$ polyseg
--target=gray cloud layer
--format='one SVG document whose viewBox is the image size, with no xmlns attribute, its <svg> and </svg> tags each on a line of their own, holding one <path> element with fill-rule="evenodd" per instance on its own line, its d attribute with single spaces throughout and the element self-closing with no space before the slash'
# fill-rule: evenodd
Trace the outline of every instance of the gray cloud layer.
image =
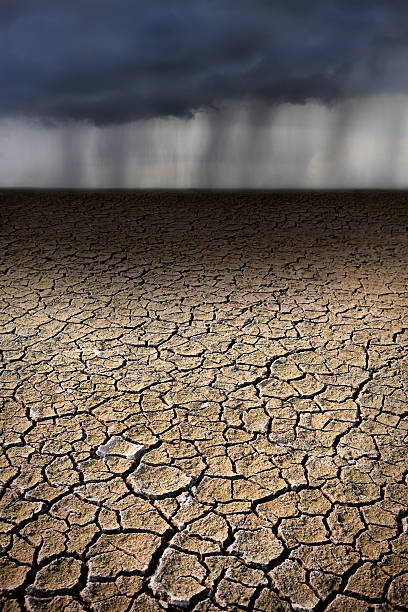
<svg viewBox="0 0 408 612">
<path fill-rule="evenodd" d="M 396 0 L 307 0 L 199 0 L 3 0 L 0 9 L 0 116 L 38 117 L 47 120 L 88 120 L 99 125 L 121 123 L 135 119 L 163 116 L 187 117 L 200 108 L 216 106 L 220 101 L 254 99 L 271 104 L 286 102 L 302 103 L 313 99 L 328 103 L 356 96 L 408 91 L 408 2 Z"/>
</svg>

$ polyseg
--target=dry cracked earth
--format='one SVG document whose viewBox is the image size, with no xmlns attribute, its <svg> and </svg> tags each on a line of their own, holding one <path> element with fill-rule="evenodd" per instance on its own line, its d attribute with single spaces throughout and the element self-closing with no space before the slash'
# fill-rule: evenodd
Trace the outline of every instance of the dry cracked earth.
<svg viewBox="0 0 408 612">
<path fill-rule="evenodd" d="M 385 192 L 308 193 L 212 192 L 1 192 L 1 411 L 0 580 L 5 612 L 152 611 L 185 609 L 196 612 L 217 612 L 225 610 L 362 612 L 408 609 L 408 279 L 408 194 Z"/>
</svg>

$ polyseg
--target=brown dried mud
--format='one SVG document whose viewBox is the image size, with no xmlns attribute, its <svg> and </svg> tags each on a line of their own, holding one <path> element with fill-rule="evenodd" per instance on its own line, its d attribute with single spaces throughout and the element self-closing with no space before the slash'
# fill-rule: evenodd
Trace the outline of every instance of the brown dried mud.
<svg viewBox="0 0 408 612">
<path fill-rule="evenodd" d="M 408 312 L 408 195 L 403 192 L 97 192 L 1 191 L 0 372 L 1 406 L 0 579 L 3 611 L 137 611 L 184 610 L 214 612 L 222 610 L 366 612 L 408 609 Z"/>
</svg>

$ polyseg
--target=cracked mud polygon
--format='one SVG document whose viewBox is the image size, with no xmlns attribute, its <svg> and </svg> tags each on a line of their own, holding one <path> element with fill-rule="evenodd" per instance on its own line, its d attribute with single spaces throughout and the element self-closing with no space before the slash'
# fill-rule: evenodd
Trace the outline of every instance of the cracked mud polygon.
<svg viewBox="0 0 408 612">
<path fill-rule="evenodd" d="M 408 604 L 408 449 L 408 281 L 408 196 L 403 192 L 90 192 L 1 192 L 1 422 L 0 577 L 3 610 L 41 612 L 190 610 L 196 612 L 216 612 L 222 610 L 359 612 L 405 610 Z"/>
</svg>

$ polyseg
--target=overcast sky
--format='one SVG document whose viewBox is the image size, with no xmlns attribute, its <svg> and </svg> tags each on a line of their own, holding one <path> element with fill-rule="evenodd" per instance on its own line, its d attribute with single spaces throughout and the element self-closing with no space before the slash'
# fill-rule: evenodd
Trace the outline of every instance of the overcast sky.
<svg viewBox="0 0 408 612">
<path fill-rule="evenodd" d="M 408 2 L 400 0 L 143 0 L 0 0 L 0 184 L 5 186 L 158 187 L 277 187 L 408 186 L 408 34 Z"/>
</svg>

